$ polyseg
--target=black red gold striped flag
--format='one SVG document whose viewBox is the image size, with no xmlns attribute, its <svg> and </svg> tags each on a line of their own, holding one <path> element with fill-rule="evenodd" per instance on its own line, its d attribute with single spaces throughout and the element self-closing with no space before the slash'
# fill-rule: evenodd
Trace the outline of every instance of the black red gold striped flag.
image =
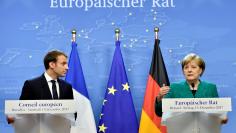
<svg viewBox="0 0 236 133">
<path fill-rule="evenodd" d="M 167 133 L 166 128 L 165 126 L 161 126 L 161 117 L 158 117 L 155 113 L 155 100 L 160 90 L 160 87 L 164 85 L 169 85 L 169 81 L 167 73 L 163 59 L 161 51 L 159 46 L 160 42 L 160 40 L 159 39 L 155 39 L 154 49 L 153 52 L 152 61 L 149 73 L 147 82 L 146 89 L 143 106 L 142 109 L 141 119 L 140 122 L 139 133 Z"/>
</svg>

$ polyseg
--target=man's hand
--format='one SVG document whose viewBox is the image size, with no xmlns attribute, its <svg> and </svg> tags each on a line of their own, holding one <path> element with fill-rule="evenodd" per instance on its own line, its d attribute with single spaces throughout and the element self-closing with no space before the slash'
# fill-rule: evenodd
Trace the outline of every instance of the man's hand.
<svg viewBox="0 0 236 133">
<path fill-rule="evenodd" d="M 7 115 L 7 119 L 6 117 L 8 124 L 10 124 L 14 123 L 14 119 L 15 121 L 14 117 L 8 116 Z"/>
<path fill-rule="evenodd" d="M 228 118 L 226 117 L 221 120 L 221 124 L 226 124 L 228 122 Z"/>
</svg>

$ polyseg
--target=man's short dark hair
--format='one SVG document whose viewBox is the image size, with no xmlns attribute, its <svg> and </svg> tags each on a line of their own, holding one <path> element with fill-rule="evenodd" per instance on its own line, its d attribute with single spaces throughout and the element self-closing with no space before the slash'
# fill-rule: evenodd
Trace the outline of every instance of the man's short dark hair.
<svg viewBox="0 0 236 133">
<path fill-rule="evenodd" d="M 61 55 L 65 56 L 67 59 L 67 55 L 64 53 L 58 50 L 54 50 L 49 52 L 45 55 L 44 60 L 44 66 L 46 70 L 49 69 L 49 63 L 52 62 L 56 62 L 57 61 L 57 57 Z"/>
</svg>

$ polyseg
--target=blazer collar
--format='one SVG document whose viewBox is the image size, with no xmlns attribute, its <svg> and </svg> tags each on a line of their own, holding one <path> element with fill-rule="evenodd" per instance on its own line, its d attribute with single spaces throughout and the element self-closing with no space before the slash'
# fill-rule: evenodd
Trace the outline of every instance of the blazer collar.
<svg viewBox="0 0 236 133">
<path fill-rule="evenodd" d="M 199 84 L 196 92 L 195 97 L 198 97 L 198 93 L 199 95 L 203 90 L 203 84 L 201 80 L 199 78 L 200 83 Z M 188 90 L 186 91 L 189 91 L 192 95 L 192 93 L 189 86 L 188 82 L 185 80 L 184 84 L 186 89 Z"/>
</svg>

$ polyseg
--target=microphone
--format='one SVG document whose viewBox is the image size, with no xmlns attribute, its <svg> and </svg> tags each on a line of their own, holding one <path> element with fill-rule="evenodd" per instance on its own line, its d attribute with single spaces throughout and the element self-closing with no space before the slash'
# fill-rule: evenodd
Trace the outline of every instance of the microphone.
<svg viewBox="0 0 236 133">
<path fill-rule="evenodd" d="M 192 89 L 192 93 L 195 99 L 196 90 L 194 89 L 195 85 L 194 83 L 191 83 Z"/>
<path fill-rule="evenodd" d="M 195 84 L 193 83 L 191 83 L 191 86 L 194 91 L 195 89 L 194 90 Z"/>
</svg>

